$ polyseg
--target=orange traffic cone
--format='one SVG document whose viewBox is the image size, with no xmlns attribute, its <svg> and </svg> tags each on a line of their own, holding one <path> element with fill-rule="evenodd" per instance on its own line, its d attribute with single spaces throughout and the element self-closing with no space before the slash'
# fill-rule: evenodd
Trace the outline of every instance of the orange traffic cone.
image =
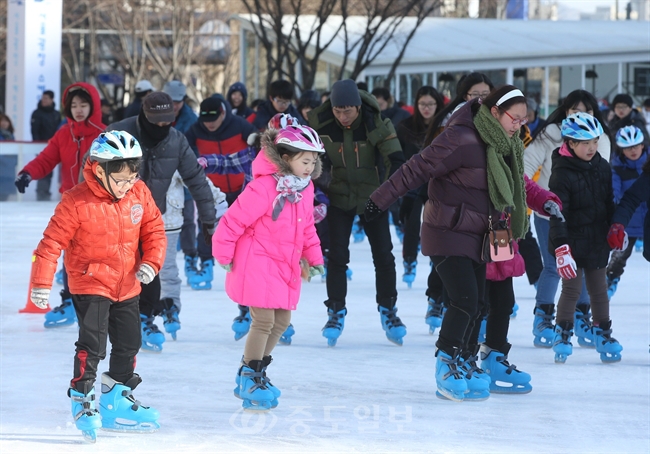
<svg viewBox="0 0 650 454">
<path fill-rule="evenodd" d="M 51 309 L 49 305 L 44 309 L 40 308 L 31 302 L 31 297 L 30 299 L 32 287 L 31 283 L 33 276 L 34 267 L 32 265 L 30 273 L 30 278 L 28 288 L 27 302 L 24 308 L 19 310 L 19 313 L 45 313 L 50 311 Z M 32 257 L 32 263 L 34 262 L 35 256 L 35 250 Z"/>
</svg>

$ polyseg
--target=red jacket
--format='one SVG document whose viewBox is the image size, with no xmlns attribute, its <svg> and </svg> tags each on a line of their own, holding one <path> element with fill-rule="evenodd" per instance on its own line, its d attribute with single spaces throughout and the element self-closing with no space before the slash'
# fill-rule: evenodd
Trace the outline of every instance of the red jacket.
<svg viewBox="0 0 650 454">
<path fill-rule="evenodd" d="M 157 272 L 162 268 L 166 247 L 166 238 L 161 214 L 144 182 L 138 181 L 123 199 L 115 201 L 94 175 L 93 168 L 98 164 L 88 161 L 84 169 L 85 181 L 64 193 L 46 229 L 33 258 L 32 288 L 51 288 L 61 250 L 66 250 L 64 262 L 68 275 L 69 288 L 72 294 L 100 295 L 114 301 L 122 301 L 137 296 L 142 289 L 135 275 L 141 263 L 147 263 Z M 139 244 L 143 254 L 140 259 Z"/>
<path fill-rule="evenodd" d="M 61 183 L 60 192 L 62 193 L 74 187 L 78 182 L 81 169 L 82 158 L 89 148 L 93 141 L 106 127 L 101 121 L 101 102 L 98 92 L 92 85 L 78 81 L 66 88 L 63 98 L 65 100 L 68 93 L 76 88 L 81 88 L 90 94 L 92 101 L 91 115 L 83 122 L 77 122 L 67 116 L 67 123 L 63 125 L 49 141 L 44 150 L 33 160 L 20 171 L 29 173 L 33 180 L 37 180 L 47 176 L 61 162 Z"/>
</svg>

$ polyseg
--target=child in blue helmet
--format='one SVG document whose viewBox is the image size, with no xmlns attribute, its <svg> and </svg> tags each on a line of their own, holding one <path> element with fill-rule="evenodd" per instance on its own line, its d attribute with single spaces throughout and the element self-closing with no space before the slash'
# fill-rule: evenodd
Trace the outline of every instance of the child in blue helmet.
<svg viewBox="0 0 650 454">
<path fill-rule="evenodd" d="M 611 168 L 607 162 L 597 151 L 599 138 L 603 133 L 602 126 L 596 118 L 586 113 L 576 113 L 568 116 L 562 123 L 561 132 L 564 142 L 562 146 L 554 151 L 552 157 L 552 171 L 548 188 L 562 200 L 564 221 L 555 216 L 551 218 L 549 240 L 550 252 L 555 254 L 558 273 L 562 278 L 562 289 L 557 308 L 557 318 L 553 343 L 556 363 L 564 363 L 572 351 L 571 338 L 573 334 L 575 306 L 582 289 L 582 279 L 586 279 L 586 286 L 590 297 L 593 316 L 593 333 L 594 342 L 603 362 L 620 361 L 622 347 L 611 335 L 611 322 L 609 316 L 609 301 L 607 293 L 606 271 L 610 250 L 607 238 L 610 223 L 615 209 Z"/>
<path fill-rule="evenodd" d="M 643 132 L 637 126 L 626 126 L 618 130 L 616 137 L 616 146 L 611 161 L 613 186 L 615 202 L 619 204 L 624 194 L 640 176 L 648 155 L 644 140 Z M 636 242 L 643 240 L 644 221 L 647 211 L 647 204 L 642 202 L 624 229 L 629 238 L 628 247 L 621 251 L 614 251 L 607 267 L 607 275 L 608 293 L 610 300 L 615 291 L 628 259 L 631 255 Z"/>
</svg>

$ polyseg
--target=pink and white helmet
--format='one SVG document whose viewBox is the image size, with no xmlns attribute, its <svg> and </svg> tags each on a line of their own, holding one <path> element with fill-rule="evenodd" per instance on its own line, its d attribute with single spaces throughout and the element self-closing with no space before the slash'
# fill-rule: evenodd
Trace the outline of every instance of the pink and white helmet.
<svg viewBox="0 0 650 454">
<path fill-rule="evenodd" d="M 297 125 L 291 125 L 279 130 L 274 142 L 279 149 L 284 149 L 291 152 L 307 152 L 325 153 L 324 145 L 318 134 L 311 128 L 307 126 Z"/>
<path fill-rule="evenodd" d="M 267 125 L 269 129 L 281 130 L 291 125 L 296 126 L 300 125 L 298 119 L 289 114 L 283 113 L 278 113 L 272 117 L 269 121 Z"/>
</svg>

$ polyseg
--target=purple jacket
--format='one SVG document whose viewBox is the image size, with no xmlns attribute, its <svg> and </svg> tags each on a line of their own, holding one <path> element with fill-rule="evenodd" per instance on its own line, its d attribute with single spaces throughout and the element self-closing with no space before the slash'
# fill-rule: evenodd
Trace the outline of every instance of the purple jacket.
<svg viewBox="0 0 650 454">
<path fill-rule="evenodd" d="M 488 195 L 486 162 L 486 146 L 474 125 L 472 109 L 476 102 L 468 102 L 452 116 L 443 132 L 427 147 L 401 167 L 372 194 L 371 198 L 380 209 L 385 210 L 396 200 L 408 192 L 428 182 L 428 200 L 425 206 L 421 233 L 422 253 L 427 256 L 464 256 L 481 263 L 480 255 L 483 238 L 488 229 L 488 218 L 490 214 L 496 219 L 500 214 L 494 209 Z"/>
</svg>

